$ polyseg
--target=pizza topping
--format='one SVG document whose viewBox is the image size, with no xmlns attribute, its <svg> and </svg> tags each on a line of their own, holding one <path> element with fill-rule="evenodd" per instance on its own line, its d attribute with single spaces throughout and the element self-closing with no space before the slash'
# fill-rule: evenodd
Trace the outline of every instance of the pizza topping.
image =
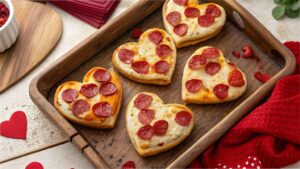
<svg viewBox="0 0 300 169">
<path fill-rule="evenodd" d="M 199 25 L 203 27 L 207 27 L 213 24 L 215 19 L 216 18 L 210 15 L 205 14 L 207 15 L 203 15 L 199 17 L 198 16 L 198 21 Z"/>
<path fill-rule="evenodd" d="M 237 58 L 240 58 L 240 52 L 238 51 L 232 51 L 232 55 Z"/>
<path fill-rule="evenodd" d="M 169 66 L 168 62 L 164 61 L 159 61 L 155 63 L 154 68 L 155 72 L 163 74 L 168 72 L 170 66 Z"/>
<path fill-rule="evenodd" d="M 153 129 L 151 125 L 146 125 L 142 127 L 138 130 L 137 134 L 140 139 L 146 140 L 150 140 L 152 138 L 153 134 Z"/>
<path fill-rule="evenodd" d="M 200 69 L 201 65 L 204 65 L 206 62 L 206 58 L 202 55 L 196 55 L 194 56 L 189 60 L 188 64 L 189 68 L 195 70 Z"/>
<path fill-rule="evenodd" d="M 206 58 L 216 58 L 220 56 L 220 52 L 217 48 L 211 47 L 204 49 L 201 55 L 202 55 Z"/>
<path fill-rule="evenodd" d="M 154 135 L 162 136 L 166 134 L 168 127 L 168 122 L 164 120 L 160 120 L 156 121 L 153 125 L 153 131 Z"/>
<path fill-rule="evenodd" d="M 266 82 L 271 78 L 269 74 L 264 74 L 259 71 L 258 71 L 254 73 L 254 77 L 261 82 L 264 83 Z"/>
<path fill-rule="evenodd" d="M 205 71 L 207 74 L 214 75 L 220 71 L 221 69 L 221 65 L 219 63 L 215 62 L 210 62 L 208 63 L 207 63 L 205 67 Z"/>
<path fill-rule="evenodd" d="M 159 44 L 156 48 L 156 53 L 160 58 L 165 59 L 172 51 L 172 50 L 168 45 L 162 44 L 160 46 Z"/>
<path fill-rule="evenodd" d="M 151 109 L 144 109 L 140 110 L 140 111 L 138 115 L 139 122 L 143 124 L 144 125 L 150 124 L 150 122 L 154 119 L 155 113 L 155 111 Z"/>
<path fill-rule="evenodd" d="M 185 84 L 187 90 L 192 93 L 196 93 L 200 90 L 203 85 L 201 80 L 195 79 L 190 79 L 192 80 L 188 80 Z"/>
<path fill-rule="evenodd" d="M 253 56 L 254 54 L 254 52 L 251 46 L 250 45 L 246 45 L 242 48 L 243 54 L 242 56 L 245 58 L 249 58 Z"/>
<path fill-rule="evenodd" d="M 63 91 L 62 94 L 62 99 L 66 102 L 70 103 L 74 101 L 78 96 L 77 90 L 73 89 L 67 89 Z"/>
<path fill-rule="evenodd" d="M 104 96 L 110 96 L 114 94 L 117 90 L 117 88 L 114 83 L 110 82 L 105 82 L 107 83 L 102 83 L 99 90 L 99 93 Z"/>
<path fill-rule="evenodd" d="M 145 109 L 149 107 L 150 106 L 153 99 L 152 96 L 144 94 L 139 94 L 134 101 L 134 106 L 138 108 L 139 109 Z"/>
<path fill-rule="evenodd" d="M 89 98 L 96 96 L 98 92 L 98 86 L 95 84 L 91 83 L 89 84 L 85 84 L 81 86 L 80 93 L 86 97 Z"/>
<path fill-rule="evenodd" d="M 157 146 L 163 146 L 164 144 L 164 142 L 160 142 L 162 143 L 158 143 Z"/>
<path fill-rule="evenodd" d="M 192 116 L 189 112 L 185 111 L 181 111 L 177 113 L 176 112 L 175 122 L 180 125 L 183 126 L 188 126 L 190 123 L 192 119 Z"/>
<path fill-rule="evenodd" d="M 128 161 L 122 165 L 122 169 L 135 169 L 136 167 L 134 161 Z"/>
<path fill-rule="evenodd" d="M 173 32 L 179 36 L 181 36 L 185 35 L 188 29 L 188 28 L 187 24 L 186 24 L 182 23 L 184 24 L 180 24 L 176 25 L 173 29 Z"/>
<path fill-rule="evenodd" d="M 127 49 L 120 49 L 118 53 L 119 58 L 122 62 L 126 64 L 130 64 L 132 62 L 134 55 L 134 51 Z"/>
<path fill-rule="evenodd" d="M 144 74 L 148 73 L 148 71 L 150 67 L 150 66 L 147 61 L 135 61 L 137 62 L 133 62 L 131 66 L 132 66 L 133 70 L 137 72 L 137 73 Z"/>
<path fill-rule="evenodd" d="M 228 77 L 228 81 L 229 85 L 236 87 L 240 87 L 244 85 L 245 83 L 245 81 L 244 81 L 242 73 L 237 69 L 234 70 L 230 73 Z"/>
<path fill-rule="evenodd" d="M 131 37 L 134 39 L 139 39 L 139 38 L 143 32 L 141 28 L 135 28 L 133 29 L 132 29 L 131 33 Z"/>
<path fill-rule="evenodd" d="M 155 44 L 157 45 L 161 43 L 163 38 L 163 36 L 161 32 L 159 31 L 155 31 L 151 32 L 148 36 L 149 40 Z"/>
<path fill-rule="evenodd" d="M 189 7 L 187 8 L 186 8 L 184 13 L 186 17 L 191 18 L 195 18 L 199 16 L 200 14 L 200 13 L 199 9 L 193 7 Z"/>
<path fill-rule="evenodd" d="M 179 12 L 175 11 L 171 12 L 166 16 L 166 18 L 167 22 L 173 26 L 175 26 L 179 24 L 181 20 L 181 14 Z"/>
<path fill-rule="evenodd" d="M 72 113 L 76 116 L 78 116 L 83 113 L 87 111 L 89 111 L 90 107 L 89 103 L 86 100 L 80 99 L 76 100 L 72 105 Z"/>
<path fill-rule="evenodd" d="M 111 75 L 110 75 L 109 71 L 108 71 L 104 69 L 99 69 L 95 71 L 93 75 L 94 79 L 99 82 L 106 82 L 110 80 L 111 79 Z"/>
<path fill-rule="evenodd" d="M 188 0 L 173 0 L 176 4 L 185 6 L 186 5 L 187 5 Z"/>
<path fill-rule="evenodd" d="M 112 115 L 112 106 L 107 102 L 98 102 L 100 103 L 96 103 L 92 108 L 93 111 L 96 116 L 101 117 L 108 117 Z"/>
<path fill-rule="evenodd" d="M 224 100 L 226 97 L 227 99 L 228 93 L 229 86 L 228 86 L 224 84 L 219 84 L 217 85 L 213 88 L 214 95 L 215 94 L 219 99 Z"/>
<path fill-rule="evenodd" d="M 206 9 L 205 14 L 210 15 L 214 17 L 217 17 L 221 15 L 221 11 L 216 5 L 210 4 Z"/>
</svg>

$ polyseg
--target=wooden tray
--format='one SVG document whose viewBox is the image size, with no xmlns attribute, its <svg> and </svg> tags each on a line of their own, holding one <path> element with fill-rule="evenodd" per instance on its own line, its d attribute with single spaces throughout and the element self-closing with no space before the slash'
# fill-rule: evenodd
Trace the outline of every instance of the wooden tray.
<svg viewBox="0 0 300 169">
<path fill-rule="evenodd" d="M 133 27 L 141 27 L 145 29 L 155 27 L 164 28 L 162 20 L 161 9 L 163 1 L 138 1 L 137 3 L 116 19 L 109 23 L 66 54 L 54 64 L 43 72 L 30 83 L 30 94 L 33 101 L 60 129 L 70 140 L 92 163 L 97 168 L 120 168 L 123 163 L 128 160 L 134 160 L 138 168 L 181 168 L 187 165 L 210 145 L 223 135 L 228 129 L 255 106 L 265 96 L 269 93 L 277 80 L 282 77 L 289 74 L 294 70 L 295 62 L 293 55 L 260 24 L 255 18 L 236 2 L 232 0 L 210 0 L 219 4 L 227 10 L 228 21 L 220 34 L 211 39 L 196 45 L 179 49 L 177 53 L 177 63 L 171 84 L 167 86 L 157 86 L 140 84 L 127 79 L 121 76 L 124 93 L 123 101 L 120 115 L 114 129 L 108 130 L 93 129 L 77 125 L 69 122 L 61 116 L 53 106 L 53 95 L 58 85 L 65 81 L 74 80 L 81 81 L 85 73 L 94 66 L 100 66 L 112 68 L 111 57 L 113 52 L 119 45 L 131 41 L 128 30 Z M 180 94 L 182 70 L 186 61 L 198 47 L 212 45 L 221 49 L 227 57 L 245 72 L 249 85 L 245 94 L 240 98 L 229 103 L 210 105 L 188 105 L 195 113 L 195 128 L 188 138 L 175 148 L 160 154 L 145 158 L 140 157 L 135 151 L 127 135 L 125 124 L 125 109 L 132 96 L 141 91 L 150 91 L 158 94 L 167 103 L 182 103 Z M 260 57 L 260 63 L 255 62 L 251 59 L 236 59 L 231 54 L 232 50 L 241 48 L 248 43 L 252 45 L 255 51 Z M 273 78 L 263 85 L 253 77 L 253 73 L 259 69 L 260 65 L 264 66 L 263 72 L 271 74 Z"/>
</svg>

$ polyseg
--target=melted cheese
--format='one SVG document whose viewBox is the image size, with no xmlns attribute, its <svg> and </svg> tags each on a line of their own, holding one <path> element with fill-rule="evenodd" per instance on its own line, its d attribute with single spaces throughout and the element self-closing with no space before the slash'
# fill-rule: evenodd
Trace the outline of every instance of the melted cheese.
<svg viewBox="0 0 300 169">
<path fill-rule="evenodd" d="M 188 5 L 189 7 L 193 7 L 198 8 L 200 12 L 200 16 L 205 14 L 206 9 L 209 4 L 213 4 L 217 6 L 221 10 L 221 14 L 220 16 L 215 18 L 215 20 L 213 24 L 207 27 L 201 27 L 198 23 L 198 18 L 187 18 L 184 14 L 186 7 L 181 5 L 176 4 L 173 0 L 168 0 L 168 1 L 165 7 L 164 19 L 165 27 L 176 43 L 180 41 L 182 42 L 185 41 L 190 41 L 207 37 L 208 36 L 213 34 L 223 27 L 225 23 L 226 19 L 226 13 L 222 6 L 217 5 L 219 4 L 209 3 L 201 4 L 199 5 L 197 0 L 189 0 Z M 166 21 L 166 17 L 169 13 L 174 11 L 178 11 L 181 15 L 181 22 L 179 23 L 184 23 L 188 25 L 188 29 L 185 35 L 181 37 L 182 36 L 179 36 L 173 32 L 173 26 Z"/>
<path fill-rule="evenodd" d="M 201 68 L 197 70 L 193 70 L 189 68 L 188 64 L 192 56 L 202 54 L 202 51 L 207 48 L 210 48 L 210 46 L 208 46 L 197 49 L 191 56 L 187 61 L 184 69 L 182 83 L 182 97 L 183 101 L 187 102 L 198 103 L 210 103 L 228 101 L 235 99 L 242 95 L 246 89 L 246 76 L 242 73 L 245 83 L 245 85 L 241 87 L 234 87 L 228 85 L 228 76 L 231 71 L 235 69 L 241 70 L 234 66 L 228 64 L 226 59 L 225 59 L 223 54 L 220 50 L 220 56 L 215 59 L 207 59 L 207 63 L 212 61 L 217 62 L 221 65 L 220 71 L 213 76 L 206 73 L 204 69 L 205 65 L 201 66 Z M 213 92 L 213 88 L 215 85 L 223 83 L 229 86 L 228 92 L 228 97 L 223 101 L 217 98 Z M 185 85 L 186 81 L 191 79 L 201 79 L 203 86 L 198 93 L 191 93 L 187 90 Z"/>
<path fill-rule="evenodd" d="M 168 123 L 168 130 L 164 136 L 158 136 L 154 135 L 150 140 L 144 140 L 140 139 L 136 133 L 140 128 L 145 126 L 139 122 L 138 115 L 140 110 L 134 106 L 134 100 L 140 93 L 134 96 L 128 105 L 126 115 L 127 129 L 129 132 L 134 143 L 132 143 L 145 151 L 153 149 L 158 149 L 163 146 L 157 146 L 162 142 L 164 147 L 169 145 L 177 141 L 184 136 L 186 137 L 193 128 L 193 118 L 189 126 L 184 126 L 178 125 L 175 121 L 176 113 L 183 110 L 189 111 L 193 116 L 193 113 L 188 110 L 185 106 L 180 105 L 180 106 L 173 104 L 164 104 L 162 100 L 156 95 L 152 93 L 145 93 L 143 94 L 151 95 L 153 99 L 152 103 L 148 109 L 153 109 L 155 112 L 155 116 L 149 125 L 153 125 L 158 120 L 166 120 Z"/>
<path fill-rule="evenodd" d="M 63 91 L 67 89 L 75 89 L 78 91 L 78 95 L 77 99 L 82 99 L 87 101 L 90 105 L 90 110 L 83 113 L 79 115 L 79 118 L 89 121 L 100 121 L 109 120 L 107 121 L 113 120 L 114 116 L 106 117 L 108 118 L 99 117 L 94 114 L 92 110 L 93 105 L 99 102 L 108 102 L 112 107 L 113 109 L 112 111 L 114 114 L 117 110 L 118 103 L 116 101 L 116 97 L 119 97 L 120 95 L 121 88 L 119 79 L 115 73 L 111 71 L 110 72 L 111 76 L 111 80 L 110 81 L 112 82 L 116 85 L 117 89 L 116 93 L 114 95 L 110 96 L 103 96 L 99 93 L 95 96 L 91 98 L 87 98 L 79 92 L 82 85 L 82 84 L 86 84 L 93 83 L 100 87 L 101 83 L 95 80 L 93 76 L 94 72 L 99 69 L 101 69 L 99 67 L 95 67 L 88 71 L 85 77 L 84 78 L 83 83 L 72 81 L 66 82 L 60 85 L 58 92 L 57 99 L 59 107 L 60 110 L 64 113 L 75 117 L 71 111 L 72 103 L 68 103 L 63 100 L 62 95 Z"/>
<path fill-rule="evenodd" d="M 133 42 L 122 45 L 115 50 L 113 56 L 113 60 L 116 61 L 117 65 L 113 65 L 118 68 L 116 69 L 121 69 L 127 74 L 136 78 L 139 78 L 147 80 L 154 80 L 159 79 L 166 80 L 170 80 L 174 70 L 176 62 L 176 48 L 174 43 L 172 39 L 166 32 L 161 29 L 155 28 L 146 31 L 142 34 L 140 38 L 138 43 Z M 122 62 L 119 58 L 118 55 L 119 51 L 124 48 L 134 51 L 135 51 L 135 54 L 133 58 L 133 62 L 138 61 L 146 61 L 148 62 L 150 66 L 149 70 L 147 74 L 142 74 L 138 73 L 132 69 L 131 64 L 127 64 Z M 166 59 L 163 59 L 156 55 L 156 45 L 152 42 L 149 40 L 148 36 L 152 31 L 157 31 L 161 32 L 163 36 L 163 41 L 159 44 L 165 44 L 169 46 L 172 50 L 172 51 Z M 159 60 L 164 60 L 169 63 L 170 67 L 168 72 L 164 74 L 156 73 L 153 68 L 154 64 L 158 61 L 161 61 Z"/>
</svg>

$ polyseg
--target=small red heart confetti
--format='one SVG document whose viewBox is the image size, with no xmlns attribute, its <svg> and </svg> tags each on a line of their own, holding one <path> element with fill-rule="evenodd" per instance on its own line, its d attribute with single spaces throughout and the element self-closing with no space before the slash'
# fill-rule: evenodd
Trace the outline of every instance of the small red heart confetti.
<svg viewBox="0 0 300 169">
<path fill-rule="evenodd" d="M 25 169 L 44 169 L 43 165 L 41 163 L 37 162 L 32 162 L 28 164 Z"/>
<path fill-rule="evenodd" d="M 27 129 L 27 121 L 26 114 L 22 111 L 15 111 L 10 118 L 10 120 L 1 122 L 0 127 L 0 135 L 4 136 L 5 137 L 19 139 L 26 139 Z"/>
<path fill-rule="evenodd" d="M 135 169 L 136 167 L 134 161 L 128 161 L 122 165 L 122 169 Z"/>
</svg>

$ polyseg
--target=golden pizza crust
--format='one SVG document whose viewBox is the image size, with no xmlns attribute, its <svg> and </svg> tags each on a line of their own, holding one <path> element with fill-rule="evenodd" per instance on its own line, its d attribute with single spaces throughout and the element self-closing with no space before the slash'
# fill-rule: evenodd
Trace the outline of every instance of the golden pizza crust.
<svg viewBox="0 0 300 169">
<path fill-rule="evenodd" d="M 112 56 L 112 63 L 114 68 L 120 73 L 129 79 L 141 83 L 149 84 L 162 85 L 166 85 L 171 83 L 172 74 L 173 74 L 175 68 L 176 62 L 176 48 L 174 42 L 170 36 L 164 30 L 157 28 L 151 28 L 153 29 L 149 29 L 142 34 L 139 40 L 139 43 L 134 42 L 130 42 L 122 45 L 117 48 L 114 52 Z M 143 42 L 145 38 L 148 38 L 148 34 L 152 32 L 153 31 L 158 31 L 162 33 L 165 38 L 169 40 L 169 44 L 172 50 L 173 50 L 172 54 L 168 56 L 169 57 L 165 59 L 161 59 L 159 60 L 164 60 L 168 62 L 170 66 L 167 74 L 159 74 L 153 71 L 152 67 L 153 65 L 147 61 L 150 65 L 150 69 L 148 73 L 146 74 L 141 74 L 136 72 L 131 69 L 133 68 L 124 68 L 129 65 L 131 64 L 125 64 L 121 62 L 118 56 L 118 52 L 123 48 L 128 49 L 128 45 L 135 49 L 133 50 L 138 50 L 140 44 L 142 40 Z M 168 42 L 163 41 L 162 44 L 166 44 Z M 141 56 L 145 58 L 147 57 L 145 56 Z"/>
<path fill-rule="evenodd" d="M 177 48 L 180 48 L 196 44 L 207 40 L 219 34 L 221 31 L 225 23 L 226 19 L 226 12 L 223 12 L 221 13 L 225 15 L 224 23 L 221 27 L 219 27 L 214 31 L 204 36 L 195 36 L 187 38 L 183 37 L 173 37 L 176 36 L 173 32 L 170 32 L 172 30 L 168 30 L 167 25 L 169 24 L 166 19 L 167 13 L 167 5 L 169 1 L 170 0 L 166 0 L 163 6 L 162 15 L 163 13 L 163 19 L 164 25 L 168 33 L 169 31 L 170 35 L 173 39 L 175 43 Z M 219 5 L 214 3 L 210 3 L 198 4 L 198 1 L 196 0 L 189 0 L 189 3 L 193 5 L 190 5 L 195 7 L 199 5 L 206 5 L 213 4 L 217 6 L 223 11 L 225 10 Z"/>
<path fill-rule="evenodd" d="M 189 136 L 193 129 L 194 125 L 194 113 L 187 107 L 183 105 L 179 104 L 164 104 L 162 100 L 156 94 L 147 92 L 143 92 L 135 95 L 131 100 L 126 109 L 126 126 L 128 135 L 135 149 L 138 153 L 140 155 L 144 157 L 154 155 L 171 149 L 182 142 L 187 136 Z M 180 111 L 184 110 L 189 112 L 192 116 L 191 122 L 188 127 L 187 125 L 187 130 L 184 131 L 181 136 L 174 141 L 169 143 L 165 143 L 161 146 L 150 147 L 150 145 L 148 144 L 138 145 L 138 144 L 135 140 L 134 135 L 135 137 L 136 133 L 131 131 L 130 129 L 131 129 L 129 125 L 133 122 L 133 120 L 129 120 L 130 118 L 130 109 L 132 109 L 133 103 L 135 99 L 138 95 L 143 93 L 149 95 L 153 97 L 153 101 L 155 101 L 166 106 L 172 107 L 179 110 Z M 176 123 L 175 120 L 174 123 Z"/>
<path fill-rule="evenodd" d="M 221 69 L 218 73 L 213 76 L 207 75 L 205 74 L 204 65 L 198 70 L 193 70 L 188 67 L 188 64 L 191 58 L 195 55 L 200 55 L 204 49 L 208 48 L 212 48 L 212 46 L 205 46 L 196 50 L 190 57 L 187 61 L 184 68 L 182 80 L 182 99 L 185 103 L 204 104 L 208 104 L 221 103 L 231 101 L 236 99 L 242 95 L 246 91 L 247 85 L 247 80 L 245 74 L 237 67 L 227 63 L 231 62 L 225 58 L 221 50 L 219 48 L 220 54 L 218 58 L 220 66 L 221 64 Z M 239 70 L 243 77 L 245 83 L 243 86 L 239 87 L 230 86 L 227 81 L 228 77 L 231 71 L 235 70 L 235 69 Z M 185 84 L 189 79 L 195 79 L 193 78 L 200 79 L 204 83 L 208 83 L 208 86 L 204 85 L 205 88 L 200 89 L 200 91 L 196 93 L 191 93 L 187 91 Z M 223 100 L 219 99 L 213 92 L 213 86 L 217 84 L 221 84 L 221 83 L 229 86 L 228 97 Z M 208 81 L 212 80 L 215 84 L 213 85 Z M 217 74 L 223 71 L 223 73 L 219 76 Z"/>
<path fill-rule="evenodd" d="M 101 117 L 97 117 L 92 111 L 92 99 L 86 99 L 90 104 L 91 107 L 89 112 L 87 113 L 88 115 L 84 118 L 80 118 L 73 115 L 70 108 L 71 106 L 72 105 L 60 100 L 61 96 L 60 96 L 62 92 L 66 89 L 71 88 L 69 87 L 75 88 L 79 91 L 82 84 L 82 83 L 74 81 L 65 82 L 58 87 L 55 93 L 54 100 L 54 105 L 60 114 L 66 118 L 71 121 L 79 124 L 82 125 L 95 128 L 105 128 L 103 129 L 113 128 L 118 116 L 121 105 L 122 99 L 122 87 L 121 82 L 117 74 L 110 70 L 109 71 L 111 75 L 111 81 L 116 85 L 117 89 L 116 93 L 112 96 L 107 97 L 106 101 L 110 103 L 113 109 L 112 113 L 113 115 L 107 118 Z M 91 78 L 93 78 L 93 74 L 96 70 L 101 69 L 107 69 L 100 67 L 95 67 L 91 69 L 86 73 L 86 74 L 83 81 L 85 83 L 90 83 Z M 65 110 L 62 105 L 62 104 L 66 105 L 68 104 L 68 110 Z M 79 92 L 79 94 L 78 98 L 84 97 Z M 103 97 L 105 96 L 100 96 Z"/>
</svg>

